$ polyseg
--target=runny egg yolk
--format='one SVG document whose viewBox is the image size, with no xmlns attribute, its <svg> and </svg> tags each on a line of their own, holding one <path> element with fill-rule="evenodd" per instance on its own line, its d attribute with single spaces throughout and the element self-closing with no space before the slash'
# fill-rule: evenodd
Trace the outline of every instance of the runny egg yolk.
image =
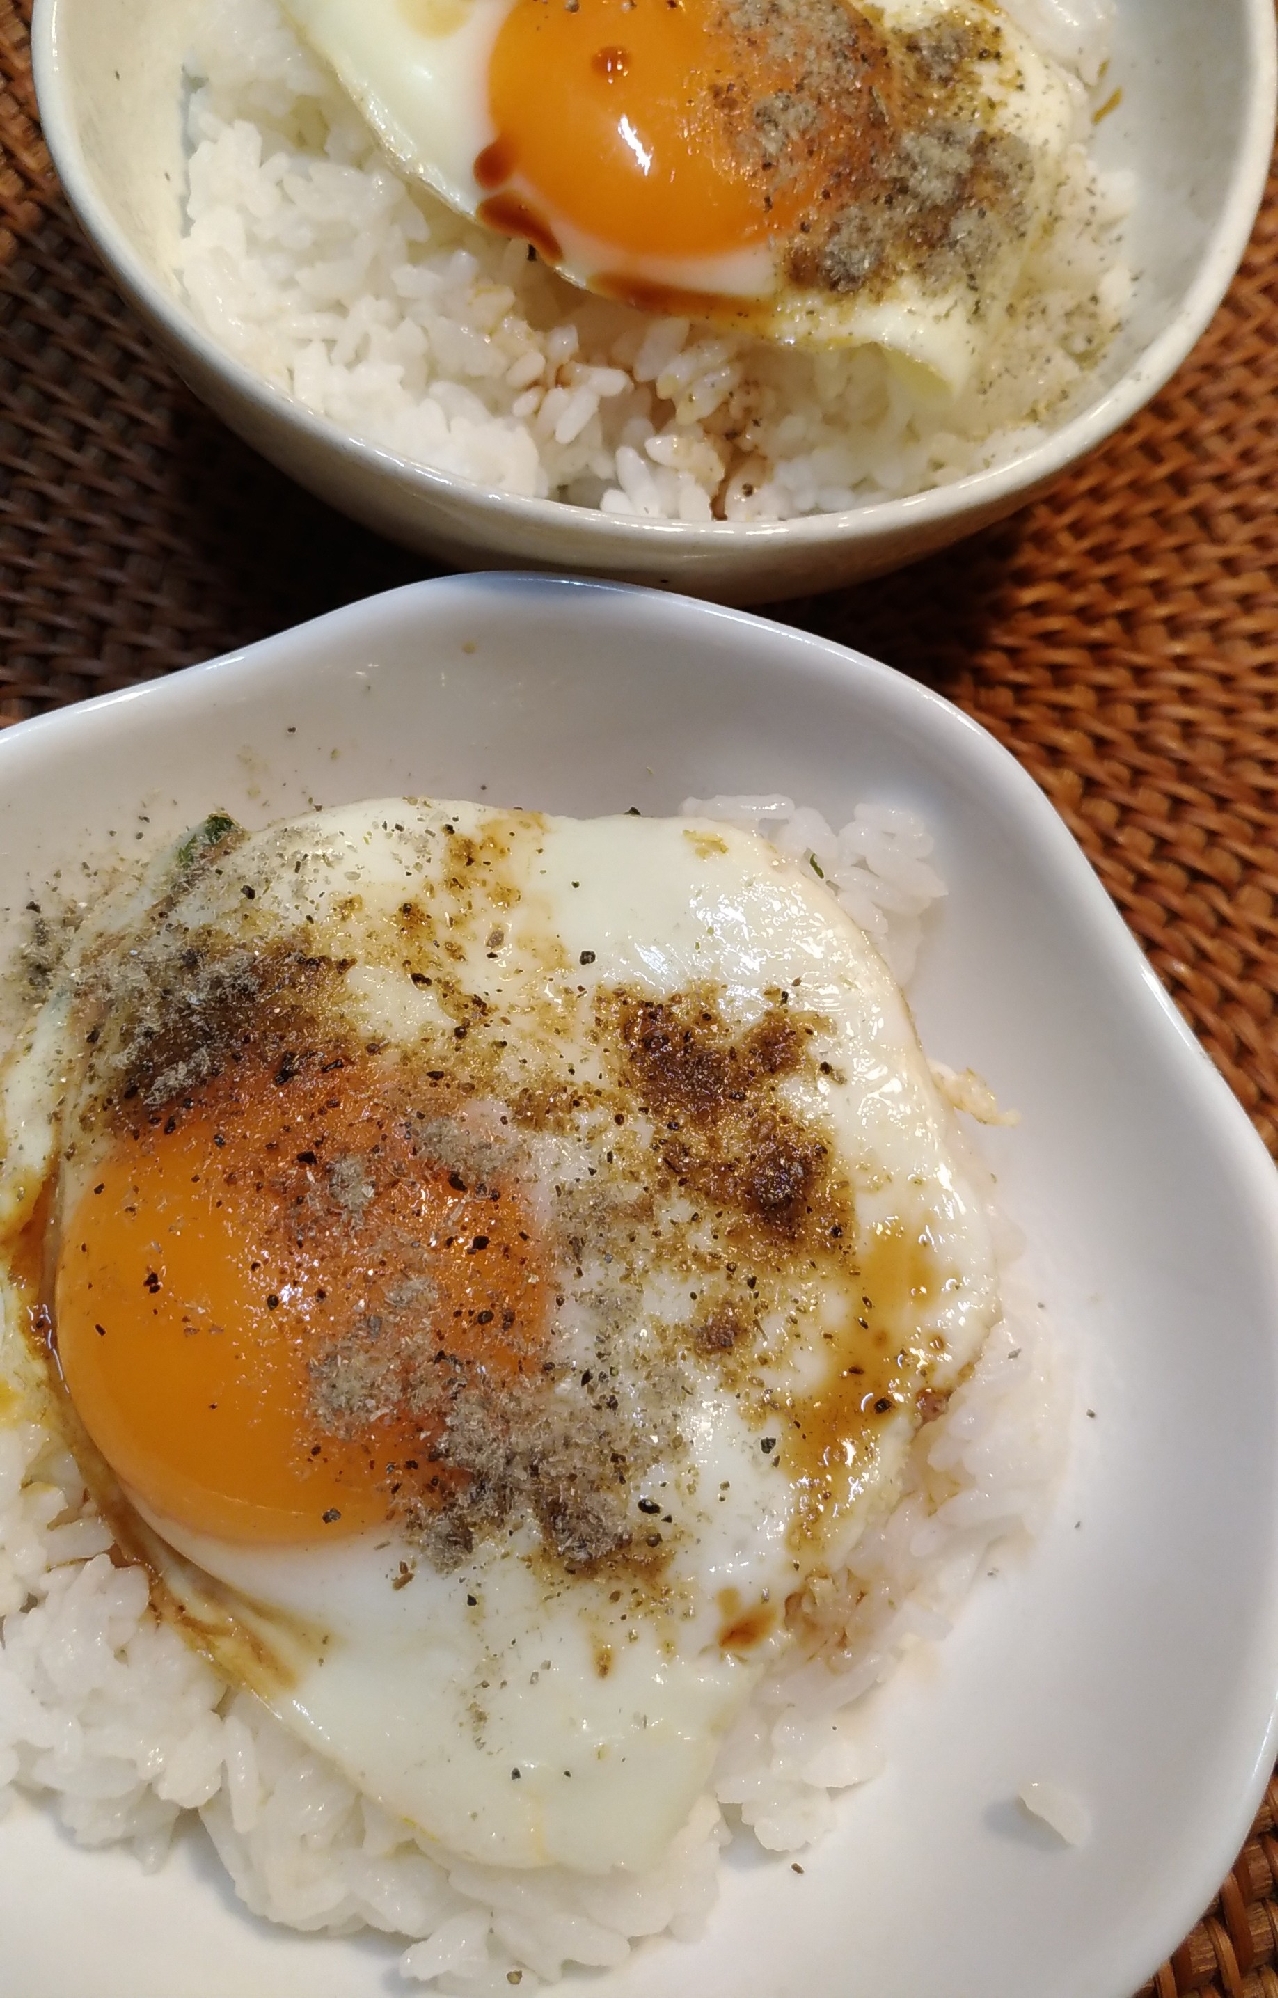
<svg viewBox="0 0 1278 1998">
<path fill-rule="evenodd" d="M 440 1143 L 422 1137 L 425 1122 L 389 1076 L 363 1060 L 295 1074 L 257 1069 L 212 1086 L 194 1106 L 119 1136 L 63 1225 L 54 1293 L 58 1362 L 79 1418 L 116 1476 L 152 1511 L 197 1532 L 245 1542 L 313 1542 L 383 1524 L 409 1497 L 425 1506 L 446 1493 L 429 1457 L 441 1423 L 439 1394 L 425 1403 L 411 1385 L 429 1359 L 432 1382 L 483 1394 L 541 1368 L 548 1293 L 535 1227 L 517 1186 L 478 1180 L 440 1159 Z"/>
<path fill-rule="evenodd" d="M 825 9 L 815 8 L 810 26 L 788 22 L 784 34 L 753 24 L 745 7 L 714 0 L 515 0 L 501 27 L 489 64 L 489 104 L 498 137 L 476 161 L 476 179 L 489 189 L 514 181 L 542 212 L 623 253 L 668 258 L 728 254 L 790 232 L 836 176 L 845 179 L 872 140 L 869 119 L 857 130 L 820 93 L 823 63 L 846 93 L 849 65 L 858 91 L 875 85 L 880 112 L 888 88 L 881 43 L 868 25 L 839 7 L 840 33 L 855 40 L 855 51 L 823 41 Z M 479 212 L 495 226 L 503 226 L 498 199 Z"/>
</svg>

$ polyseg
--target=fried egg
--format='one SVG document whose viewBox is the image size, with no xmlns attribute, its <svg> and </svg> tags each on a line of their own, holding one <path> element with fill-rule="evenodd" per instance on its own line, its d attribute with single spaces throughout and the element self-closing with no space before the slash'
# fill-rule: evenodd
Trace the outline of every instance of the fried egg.
<svg viewBox="0 0 1278 1998">
<path fill-rule="evenodd" d="M 905 1004 L 875 949 L 817 880 L 755 836 L 697 820 L 575 820 L 462 804 L 392 800 L 325 811 L 254 834 L 214 817 L 83 925 L 44 1004 L 0 1076 L 0 1216 L 7 1281 L 28 1307 L 30 1361 L 125 1552 L 149 1565 L 156 1609 L 359 1786 L 445 1853 L 505 1867 L 645 1868 L 662 1857 L 705 1791 L 717 1751 L 763 1675 L 805 1648 L 804 1591 L 830 1578 L 897 1495 L 906 1449 L 970 1366 L 999 1308 L 992 1244 Z"/>
<path fill-rule="evenodd" d="M 875 344 L 957 391 L 1002 317 L 1031 243 L 1050 221 L 1065 151 L 1078 128 L 1079 87 L 988 0 L 647 0 L 285 0 L 289 11 L 401 167 L 488 228 L 522 238 L 574 283 L 647 309 L 739 325 L 770 339 L 820 345 Z"/>
</svg>

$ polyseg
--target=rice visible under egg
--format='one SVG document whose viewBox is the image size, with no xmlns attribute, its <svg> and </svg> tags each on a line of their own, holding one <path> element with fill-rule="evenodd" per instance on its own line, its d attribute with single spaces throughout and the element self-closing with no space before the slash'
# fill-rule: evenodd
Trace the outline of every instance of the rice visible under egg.
<svg viewBox="0 0 1278 1998">
<path fill-rule="evenodd" d="M 301 43 L 274 0 L 207 0 L 190 62 L 188 227 L 177 266 L 195 310 L 225 347 L 285 392 L 344 430 L 421 463 L 506 493 L 558 499 L 616 514 L 690 522 L 771 520 L 842 510 L 922 490 L 1015 458 L 1071 412 L 1128 312 L 1131 284 L 1118 236 L 1131 198 L 1130 176 L 1102 173 L 1081 139 L 1069 147 L 1048 224 L 1037 232 L 1005 317 L 962 392 L 945 396 L 878 344 L 798 350 L 678 313 L 654 313 L 579 292 L 514 242 L 459 216 L 393 166 L 323 64 Z M 1080 99 L 1104 60 L 1105 9 L 1065 10 L 1054 0 L 1024 0 L 1009 11 L 1071 75 Z"/>
<path fill-rule="evenodd" d="M 157 1863 L 180 1809 L 198 1808 L 241 1894 L 253 1909 L 298 1927 L 344 1931 L 365 1924 L 417 1940 L 402 1959 L 405 1974 L 462 1993 L 499 1991 L 518 1970 L 525 1989 L 558 1976 L 564 1963 L 617 1964 L 638 1935 L 696 1933 L 713 1902 L 715 1863 L 728 1805 L 770 1850 L 795 1850 L 832 1823 L 831 1791 L 874 1775 L 878 1758 L 853 1705 L 913 1643 L 938 1635 L 993 1539 L 1035 1521 L 1059 1456 L 1059 1396 L 1047 1343 L 1033 1312 L 1015 1311 L 1005 1269 L 1000 1315 L 968 1377 L 911 1445 L 895 1508 L 861 1537 L 845 1570 L 809 1588 L 806 1644 L 766 1675 L 720 1751 L 706 1790 L 670 1849 L 650 1868 L 591 1875 L 559 1865 L 527 1871 L 452 1859 L 368 1799 L 272 1718 L 249 1693 L 234 1692 L 151 1611 L 143 1571 L 111 1564 L 109 1531 L 87 1500 L 79 1471 L 55 1435 L 27 1419 L 34 1405 L 18 1391 L 30 1370 L 17 1363 L 8 1426 L 0 1430 L 0 1598 L 9 1614 L 0 1662 L 0 1753 L 22 1787 L 55 1792 L 62 1821 L 86 1844 L 132 1839 L 144 1858 Z M 906 815 L 867 810 L 838 837 L 816 817 L 776 800 L 714 800 L 718 816 L 767 825 L 805 867 L 881 924 L 890 949 L 897 917 L 915 923 L 940 885 L 929 869 L 927 834 Z M 9 1362 L 19 1353 L 18 1326 L 4 1326 Z"/>
</svg>

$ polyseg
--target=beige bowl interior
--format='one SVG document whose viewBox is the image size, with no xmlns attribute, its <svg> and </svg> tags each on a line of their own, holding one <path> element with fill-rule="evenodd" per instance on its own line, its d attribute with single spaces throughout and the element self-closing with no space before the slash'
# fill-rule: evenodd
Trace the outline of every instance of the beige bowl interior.
<svg viewBox="0 0 1278 1998">
<path fill-rule="evenodd" d="M 1127 244 L 1138 287 L 1131 323 L 1095 374 L 1095 395 L 1085 410 L 1017 463 L 917 497 L 778 524 L 706 526 L 618 519 L 564 504 L 504 497 L 351 439 L 265 384 L 218 348 L 196 323 L 172 274 L 185 190 L 182 63 L 200 0 L 36 0 L 34 35 L 37 84 L 47 135 L 74 206 L 98 247 L 193 389 L 254 447 L 323 499 L 400 542 L 468 567 L 533 566 L 612 576 L 737 602 L 758 602 L 823 589 L 881 573 L 949 544 L 1027 502 L 1141 407 L 1185 357 L 1219 302 L 1242 253 L 1264 185 L 1273 129 L 1274 15 L 1267 0 L 1118 0 L 1119 24 L 1107 83 L 1121 86 L 1123 101 L 1097 132 L 1101 162 L 1134 168 L 1140 183 Z"/>
</svg>

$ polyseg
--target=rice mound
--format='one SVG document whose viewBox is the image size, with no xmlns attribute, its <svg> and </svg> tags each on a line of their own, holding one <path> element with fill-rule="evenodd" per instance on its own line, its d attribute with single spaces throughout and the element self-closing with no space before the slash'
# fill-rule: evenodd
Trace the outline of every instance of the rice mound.
<svg viewBox="0 0 1278 1998">
<path fill-rule="evenodd" d="M 1069 149 L 1055 220 L 1033 245 L 1005 323 L 971 385 L 957 398 L 939 400 L 874 347 L 804 351 L 590 297 L 530 258 L 528 249 L 465 220 L 395 170 L 326 68 L 301 43 L 274 0 L 206 0 L 188 62 L 189 188 L 177 273 L 197 315 L 225 348 L 285 393 L 345 431 L 411 460 L 511 495 L 554 498 L 616 514 L 687 522 L 775 520 L 852 508 L 927 489 L 1021 456 L 1069 414 L 1129 310 L 1132 281 L 1116 240 L 1132 199 L 1132 176 L 1099 171 L 1082 142 Z M 1050 54 L 1089 79 L 1099 70 L 1106 39 L 1106 0 L 1013 0 L 1008 9 Z"/>
<path fill-rule="evenodd" d="M 42 1415 L 41 1395 L 8 1292 L 0 1287 L 0 1811 L 17 1790 L 43 1796 L 79 1845 L 130 1844 L 147 1869 L 160 1866 L 181 1813 L 197 1811 L 240 1897 L 253 1912 L 298 1930 L 346 1934 L 369 1928 L 410 1941 L 398 1962 L 403 1977 L 459 1998 L 492 1998 L 557 1982 L 567 1965 L 615 1967 L 640 1937 L 697 1938 L 716 1900 L 718 1854 L 741 1824 L 770 1852 L 798 1851 L 834 1826 L 834 1792 L 873 1778 L 884 1762 L 859 1704 L 915 1645 L 941 1639 L 994 1542 L 1039 1531 L 1063 1460 L 1070 1397 L 1043 1313 L 1012 1271 L 1020 1240 L 996 1209 L 989 1175 L 958 1132 L 954 1141 L 985 1198 L 1003 1270 L 1003 1316 L 940 1418 L 917 1431 L 895 1505 L 868 1525 L 844 1574 L 808 1585 L 801 1638 L 760 1687 L 718 1756 L 711 1788 L 658 1868 L 590 1877 L 559 1867 L 528 1871 L 457 1861 L 356 1790 L 332 1765 L 293 1738 L 252 1695 L 232 1689 L 151 1610 L 145 1570 L 123 1563 L 70 1455 Z M 943 885 L 926 863 L 931 837 L 912 814 L 864 804 L 841 832 L 786 798 L 689 799 L 685 812 L 767 829 L 777 844 L 820 873 L 850 912 L 868 911 L 885 952 L 899 965 L 912 958 L 923 914 Z"/>
</svg>

